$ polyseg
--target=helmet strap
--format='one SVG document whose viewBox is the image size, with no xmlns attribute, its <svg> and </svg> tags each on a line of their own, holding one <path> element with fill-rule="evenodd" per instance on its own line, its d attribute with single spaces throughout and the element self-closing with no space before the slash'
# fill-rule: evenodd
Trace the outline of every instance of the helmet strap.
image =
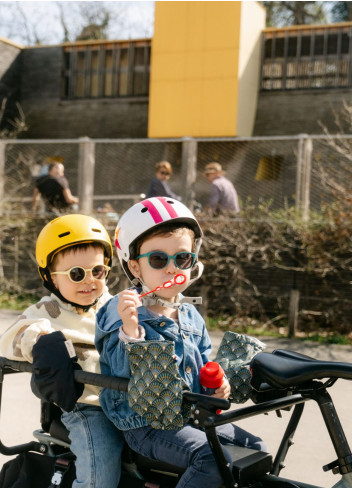
<svg viewBox="0 0 352 489">
<path fill-rule="evenodd" d="M 64 297 L 61 293 L 56 287 L 53 282 L 49 271 L 47 267 L 46 269 L 41 269 L 42 272 L 43 284 L 48 290 L 56 296 L 62 301 L 73 306 L 81 309 L 85 312 L 89 312 L 88 311 L 91 307 L 95 306 L 98 301 L 100 297 L 100 296 L 92 303 L 88 305 L 83 305 L 70 301 Z"/>
<path fill-rule="evenodd" d="M 189 285 L 190 285 L 194 282 L 200 278 L 204 270 L 204 266 L 202 262 L 198 261 L 197 261 L 194 267 L 194 269 L 197 268 L 197 272 L 195 276 L 190 280 Z"/>
</svg>

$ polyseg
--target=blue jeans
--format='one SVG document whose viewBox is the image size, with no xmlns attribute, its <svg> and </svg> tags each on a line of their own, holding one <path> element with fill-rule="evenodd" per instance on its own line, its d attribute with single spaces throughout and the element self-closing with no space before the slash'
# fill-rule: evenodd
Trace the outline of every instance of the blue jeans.
<svg viewBox="0 0 352 489">
<path fill-rule="evenodd" d="M 184 467 L 185 471 L 178 483 L 177 487 L 197 488 L 202 487 L 219 487 L 223 484 L 223 480 L 215 462 L 213 455 L 204 432 L 187 423 L 181 430 L 157 430 L 148 426 L 129 430 L 123 432 L 127 443 L 133 450 L 149 458 L 175 464 L 180 467 Z M 220 441 L 263 451 L 267 451 L 266 444 L 259 438 L 232 424 L 228 424 L 216 428 Z M 225 456 L 231 461 L 229 453 L 224 449 Z"/>
<path fill-rule="evenodd" d="M 72 412 L 63 412 L 61 419 L 64 424 L 69 431 L 69 435 L 71 442 L 71 450 L 76 457 L 76 478 L 72 487 L 91 488 L 110 488 L 117 487 L 120 479 L 121 471 L 121 454 L 124 442 L 123 435 L 107 418 L 100 407 L 81 403 L 78 403 Z"/>
</svg>

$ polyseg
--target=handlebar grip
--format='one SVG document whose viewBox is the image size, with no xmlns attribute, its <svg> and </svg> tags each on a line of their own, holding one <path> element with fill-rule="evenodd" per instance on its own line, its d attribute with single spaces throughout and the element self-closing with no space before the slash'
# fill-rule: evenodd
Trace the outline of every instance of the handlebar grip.
<svg viewBox="0 0 352 489">
<path fill-rule="evenodd" d="M 80 383 L 93 385 L 114 390 L 123 391 L 127 392 L 128 388 L 129 379 L 98 374 L 88 372 L 81 370 L 74 370 L 74 377 L 75 381 Z"/>
<path fill-rule="evenodd" d="M 18 361 L 12 360 L 2 357 L 0 357 L 0 367 L 6 369 L 23 372 L 27 372 L 32 373 L 33 369 L 33 365 L 27 362 Z"/>
<path fill-rule="evenodd" d="M 223 410 L 227 410 L 231 407 L 231 402 L 227 399 L 218 398 L 210 396 L 203 394 L 199 394 L 188 391 L 183 391 L 183 398 L 188 401 L 192 403 L 197 403 L 204 405 L 204 407 L 219 409 Z"/>
</svg>

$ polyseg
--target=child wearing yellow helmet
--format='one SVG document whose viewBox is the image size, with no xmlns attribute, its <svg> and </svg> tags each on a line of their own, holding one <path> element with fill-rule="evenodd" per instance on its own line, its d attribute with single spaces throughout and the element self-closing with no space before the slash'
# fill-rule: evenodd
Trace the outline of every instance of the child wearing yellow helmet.
<svg viewBox="0 0 352 489">
<path fill-rule="evenodd" d="M 89 216 L 72 214 L 59 217 L 47 224 L 39 234 L 36 246 L 36 258 L 43 283 L 51 294 L 42 298 L 38 303 L 27 308 L 16 321 L 0 338 L 0 354 L 10 359 L 33 362 L 32 390 L 41 399 L 56 403 L 63 411 L 61 419 L 70 433 L 71 449 L 76 457 L 76 478 L 72 487 L 117 487 L 120 477 L 121 453 L 123 445 L 122 435 L 106 417 L 101 409 L 99 399 L 100 389 L 94 386 L 78 384 L 74 381 L 73 370 L 77 368 L 100 374 L 99 357 L 94 345 L 96 311 L 111 297 L 106 286 L 106 279 L 109 273 L 112 259 L 112 247 L 109 235 L 100 222 Z"/>
</svg>

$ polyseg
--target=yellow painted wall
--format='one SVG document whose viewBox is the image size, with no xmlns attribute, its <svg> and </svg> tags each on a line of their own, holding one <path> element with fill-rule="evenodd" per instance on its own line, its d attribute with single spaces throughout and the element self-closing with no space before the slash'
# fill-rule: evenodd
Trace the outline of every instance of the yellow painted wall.
<svg viewBox="0 0 352 489">
<path fill-rule="evenodd" d="M 152 42 L 148 133 L 148 137 L 179 137 L 186 136 L 201 137 L 250 136 L 254 125 L 258 87 L 260 60 L 260 34 L 265 25 L 264 9 L 256 2 L 224 1 L 156 1 L 154 35 Z"/>
<path fill-rule="evenodd" d="M 238 74 L 241 2 L 229 1 L 157 1 L 155 7 L 155 23 L 152 47 L 149 105 L 149 122 L 148 137 L 217 136 L 234 136 L 237 132 Z"/>
</svg>

